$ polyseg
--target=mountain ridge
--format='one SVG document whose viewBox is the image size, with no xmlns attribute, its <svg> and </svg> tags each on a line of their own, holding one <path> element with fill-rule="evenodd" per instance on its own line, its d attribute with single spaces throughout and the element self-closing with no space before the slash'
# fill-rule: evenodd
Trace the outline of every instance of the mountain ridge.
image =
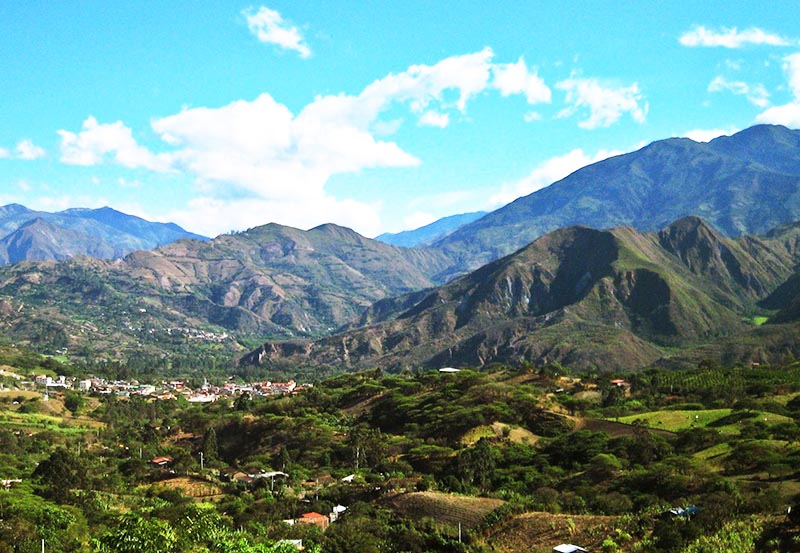
<svg viewBox="0 0 800 553">
<path fill-rule="evenodd" d="M 800 219 L 800 132 L 783 127 L 760 125 L 728 137 L 720 137 L 709 143 L 699 143 L 686 138 L 673 138 L 654 142 L 636 151 L 606 159 L 578 170 L 563 179 L 467 224 L 432 244 L 458 258 L 458 263 L 439 278 L 441 282 L 516 250 L 542 235 L 557 228 L 579 224 L 599 228 L 629 225 L 644 231 L 655 231 L 686 215 L 698 215 L 728 236 L 763 233 L 782 224 Z"/>
<path fill-rule="evenodd" d="M 119 258 L 139 249 L 151 249 L 181 239 L 208 240 L 203 236 L 188 232 L 173 223 L 156 223 L 106 207 L 96 209 L 75 208 L 53 213 L 32 210 L 19 204 L 11 204 L 0 207 L 0 240 L 17 244 L 12 254 L 0 251 L 0 263 L 28 261 L 60 260 L 77 255 L 86 255 L 103 259 Z M 35 219 L 48 224 L 32 227 L 28 224 Z M 27 243 L 31 245 L 30 252 L 22 246 Z"/>
<path fill-rule="evenodd" d="M 580 226 L 552 231 L 513 254 L 490 263 L 454 281 L 419 295 L 399 313 L 389 311 L 373 316 L 369 325 L 312 341 L 268 342 L 244 357 L 242 363 L 315 365 L 353 370 L 376 366 L 395 371 L 408 366 L 481 366 L 495 362 L 560 362 L 578 369 L 624 370 L 649 366 L 665 356 L 667 348 L 707 342 L 748 330 L 744 317 L 759 299 L 791 276 L 800 254 L 783 250 L 780 241 L 762 242 L 769 253 L 758 256 L 740 245 L 744 239 L 725 238 L 698 217 L 686 217 L 655 233 L 641 233 L 628 226 L 603 231 Z"/>
</svg>

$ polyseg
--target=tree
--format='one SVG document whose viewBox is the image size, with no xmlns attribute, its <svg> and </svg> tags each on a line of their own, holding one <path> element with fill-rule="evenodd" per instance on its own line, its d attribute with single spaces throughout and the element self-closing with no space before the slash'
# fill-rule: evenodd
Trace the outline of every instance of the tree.
<svg viewBox="0 0 800 553">
<path fill-rule="evenodd" d="M 123 516 L 116 527 L 95 540 L 93 544 L 93 550 L 97 553 L 169 553 L 178 552 L 178 537 L 176 533 L 168 523 L 162 520 L 154 518 L 145 518 L 136 513 L 130 513 Z"/>
<path fill-rule="evenodd" d="M 487 439 L 482 437 L 478 441 L 473 447 L 461 451 L 458 456 L 458 466 L 459 474 L 464 482 L 475 485 L 482 490 L 486 488 L 491 474 L 495 466 L 495 461 L 492 449 Z"/>
<path fill-rule="evenodd" d="M 77 414 L 79 410 L 83 407 L 85 402 L 83 397 L 81 394 L 73 392 L 67 392 L 65 396 L 64 404 L 67 409 L 74 414 Z"/>
<path fill-rule="evenodd" d="M 66 503 L 72 496 L 72 489 L 81 487 L 84 483 L 86 477 L 85 468 L 80 458 L 61 446 L 38 465 L 33 474 L 42 486 L 41 495 L 59 503 Z"/>
<path fill-rule="evenodd" d="M 206 461 L 215 461 L 218 457 L 218 449 L 217 436 L 214 427 L 211 427 L 204 433 L 202 447 L 202 452 Z"/>
</svg>

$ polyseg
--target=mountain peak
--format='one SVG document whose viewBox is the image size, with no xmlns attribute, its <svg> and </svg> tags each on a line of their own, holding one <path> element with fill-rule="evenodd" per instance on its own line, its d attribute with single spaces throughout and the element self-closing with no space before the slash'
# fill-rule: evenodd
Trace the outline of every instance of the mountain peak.
<svg viewBox="0 0 800 553">
<path fill-rule="evenodd" d="M 32 212 L 30 209 L 20 204 L 15 203 L 11 203 L 0 207 L 0 218 Z"/>
</svg>

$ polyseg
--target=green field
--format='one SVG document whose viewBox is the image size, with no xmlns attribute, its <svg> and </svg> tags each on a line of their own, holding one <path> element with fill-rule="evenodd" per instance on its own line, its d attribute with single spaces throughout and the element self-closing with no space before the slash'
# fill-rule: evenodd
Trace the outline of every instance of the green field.
<svg viewBox="0 0 800 553">
<path fill-rule="evenodd" d="M 9 427 L 19 429 L 24 429 L 34 431 L 47 430 L 62 434 L 79 434 L 89 432 L 103 425 L 94 421 L 80 420 L 56 416 L 33 413 L 20 413 L 15 411 L 5 410 L 0 410 L 0 428 L 5 428 Z"/>
<path fill-rule="evenodd" d="M 754 412 L 750 414 L 742 414 L 745 418 L 741 421 L 728 424 L 714 424 L 726 417 L 730 417 L 735 412 L 731 409 L 692 410 L 663 410 L 637 414 L 619 418 L 619 422 L 630 424 L 642 424 L 647 427 L 675 432 L 695 427 L 702 427 L 713 426 L 723 434 L 738 434 L 743 421 L 761 421 L 769 425 L 778 424 L 784 422 L 792 422 L 791 418 L 767 412 Z"/>
</svg>

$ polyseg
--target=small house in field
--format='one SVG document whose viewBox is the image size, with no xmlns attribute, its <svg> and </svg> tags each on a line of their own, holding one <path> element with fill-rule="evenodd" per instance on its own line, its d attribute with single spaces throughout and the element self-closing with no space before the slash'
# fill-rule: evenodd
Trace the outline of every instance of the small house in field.
<svg viewBox="0 0 800 553">
<path fill-rule="evenodd" d="M 315 512 L 303 513 L 300 518 L 295 520 L 297 523 L 312 524 L 317 526 L 323 530 L 327 529 L 330 521 L 328 517 L 319 513 Z"/>
<path fill-rule="evenodd" d="M 163 467 L 167 465 L 173 461 L 173 458 L 168 456 L 164 456 L 160 457 L 156 457 L 151 460 L 151 462 L 154 466 Z"/>
<path fill-rule="evenodd" d="M 562 544 L 553 548 L 552 553 L 584 553 L 588 552 L 588 550 L 576 545 L 570 544 Z"/>
</svg>

